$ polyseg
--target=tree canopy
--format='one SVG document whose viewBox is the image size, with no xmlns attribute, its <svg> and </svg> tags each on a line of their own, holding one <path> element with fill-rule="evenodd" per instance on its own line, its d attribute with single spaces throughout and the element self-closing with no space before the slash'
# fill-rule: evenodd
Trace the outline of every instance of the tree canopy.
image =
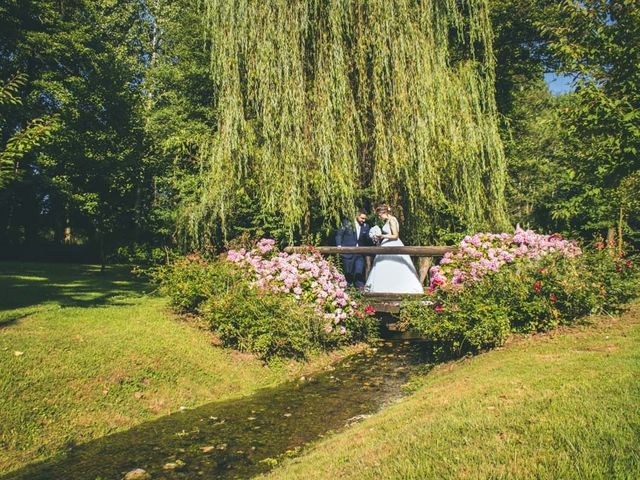
<svg viewBox="0 0 640 480">
<path fill-rule="evenodd" d="M 285 1 L 250 2 L 205 0 L 206 37 L 211 41 L 211 71 L 216 93 L 214 104 L 216 125 L 200 144 L 203 173 L 196 200 L 185 205 L 189 234 L 205 237 L 217 218 L 223 223 L 238 203 L 238 192 L 249 182 L 261 208 L 280 214 L 289 237 L 297 232 L 308 233 L 310 215 L 321 216 L 330 226 L 363 201 L 387 201 L 402 208 L 407 218 L 417 220 L 411 228 L 415 239 L 434 240 L 430 225 L 453 219 L 465 228 L 496 227 L 505 225 L 504 204 L 505 160 L 498 131 L 494 93 L 494 63 L 491 28 L 486 1 L 445 2 L 374 1 L 361 2 Z"/>
<path fill-rule="evenodd" d="M 638 239 L 640 119 L 639 3 L 631 0 L 421 0 L 312 0 L 251 2 L 244 0 L 124 0 L 8 0 L 0 4 L 0 240 L 4 256 L 22 248 L 32 253 L 59 246 L 128 257 L 165 258 L 168 249 L 220 248 L 224 242 L 244 233 L 287 241 L 326 242 L 338 220 L 358 206 L 369 208 L 380 202 L 393 204 L 403 224 L 403 238 L 413 244 L 444 243 L 476 229 L 500 231 L 512 223 L 588 237 L 616 230 L 618 238 Z M 542 76 L 550 70 L 576 77 L 574 93 L 552 96 Z"/>
</svg>

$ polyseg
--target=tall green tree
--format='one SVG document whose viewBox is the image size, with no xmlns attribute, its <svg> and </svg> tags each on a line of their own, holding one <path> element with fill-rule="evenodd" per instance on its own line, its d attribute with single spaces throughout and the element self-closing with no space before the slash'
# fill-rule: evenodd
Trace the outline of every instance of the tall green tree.
<svg viewBox="0 0 640 480">
<path fill-rule="evenodd" d="M 20 162 L 26 154 L 38 146 L 45 140 L 50 137 L 56 126 L 55 118 L 51 117 L 40 118 L 31 120 L 27 125 L 17 129 L 3 111 L 0 115 L 0 130 L 7 139 L 4 146 L 0 150 L 0 190 L 6 186 L 11 180 L 16 180 L 21 173 Z M 18 94 L 19 90 L 27 78 L 24 74 L 17 73 L 4 84 L 0 86 L 0 108 L 8 106 L 18 107 L 23 104 Z M 11 131 L 12 127 L 16 130 Z"/>
<path fill-rule="evenodd" d="M 230 215 L 237 211 L 249 184 L 254 202 L 262 211 L 281 216 L 283 229 L 292 235 L 309 232 L 316 216 L 323 217 L 327 228 L 362 200 L 390 202 L 402 207 L 413 242 L 434 241 L 440 224 L 457 229 L 502 227 L 506 224 L 504 200 L 505 168 L 502 144 L 498 134 L 494 90 L 494 64 L 491 29 L 486 0 L 419 2 L 381 0 L 329 2 L 317 0 L 290 2 L 275 0 L 254 3 L 228 0 L 203 1 L 207 35 L 211 45 L 211 72 L 215 93 L 213 105 L 215 124 L 200 146 L 202 172 L 192 199 L 181 204 L 186 230 L 197 243 L 213 236 L 219 225 L 228 230 Z"/>
<path fill-rule="evenodd" d="M 562 160 L 571 154 L 565 141 L 567 130 L 565 115 L 574 100 L 572 95 L 555 96 L 551 94 L 548 87 L 541 77 L 520 86 L 513 94 L 511 107 L 508 113 L 507 124 L 503 131 L 508 168 L 507 194 L 509 215 L 513 222 L 533 228 L 557 231 L 563 229 L 565 225 L 552 218 L 551 210 L 558 187 L 568 177 L 569 171 Z"/>
<path fill-rule="evenodd" d="M 567 120 L 570 127 L 565 140 L 570 152 L 564 163 L 570 174 L 562 184 L 553 209 L 554 216 L 565 221 L 577 231 L 596 232 L 608 229 L 611 237 L 617 229 L 620 238 L 625 230 L 631 233 L 638 228 L 636 203 L 632 200 L 640 195 L 640 186 L 637 181 L 640 160 L 640 3 L 633 0 L 564 0 L 555 7 L 555 13 L 543 27 L 550 39 L 550 46 L 563 71 L 576 73 L 579 77 L 574 102 L 568 110 Z"/>
<path fill-rule="evenodd" d="M 145 188 L 141 191 L 142 209 L 150 214 L 142 216 L 149 243 L 160 245 L 171 245 L 176 241 L 175 230 L 177 219 L 176 206 L 185 198 L 191 198 L 195 190 L 196 181 L 200 168 L 197 158 L 201 139 L 207 135 L 215 123 L 212 105 L 214 91 L 209 72 L 209 57 L 198 3 L 187 0 L 155 0 L 146 2 L 148 26 L 145 36 L 147 56 L 143 89 L 144 97 L 144 154 L 141 159 L 145 173 Z"/>
<path fill-rule="evenodd" d="M 138 160 L 142 151 L 141 94 L 144 53 L 141 38 L 146 23 L 140 3 L 136 1 L 32 0 L 5 2 L 2 22 L 4 54 L 0 66 L 3 77 L 10 71 L 21 71 L 28 75 L 21 115 L 11 118 L 16 126 L 25 125 L 29 118 L 51 114 L 58 115 L 60 127 L 47 146 L 23 162 L 22 182 L 9 184 L 0 198 L 0 210 L 7 239 L 14 243 L 35 242 L 39 238 L 55 238 L 58 242 L 68 241 L 90 242 L 100 246 L 135 229 L 133 222 L 136 188 L 143 180 Z"/>
<path fill-rule="evenodd" d="M 554 0 L 489 0 L 490 16 L 494 34 L 494 49 L 496 60 L 496 101 L 500 113 L 508 118 L 514 108 L 519 108 L 514 104 L 524 99 L 520 95 L 522 91 L 532 87 L 537 89 L 545 72 L 555 67 L 555 61 L 550 54 L 545 31 L 541 26 L 553 12 Z"/>
</svg>

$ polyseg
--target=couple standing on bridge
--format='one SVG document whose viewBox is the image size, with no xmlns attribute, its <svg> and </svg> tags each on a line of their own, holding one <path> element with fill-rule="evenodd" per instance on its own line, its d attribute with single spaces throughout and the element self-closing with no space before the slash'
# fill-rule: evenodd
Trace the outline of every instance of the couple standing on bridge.
<svg viewBox="0 0 640 480">
<path fill-rule="evenodd" d="M 412 261 L 408 255 L 381 254 L 375 256 L 370 272 L 367 277 L 365 267 L 370 260 L 363 255 L 353 254 L 342 254 L 345 277 L 350 285 L 371 293 L 424 293 L 423 287 Z M 376 215 L 385 222 L 382 228 L 372 227 L 367 224 L 367 212 L 363 209 L 359 209 L 353 220 L 344 220 L 336 232 L 336 246 L 341 247 L 353 247 L 378 245 L 382 247 L 391 247 L 404 246 L 399 237 L 399 223 L 388 205 L 381 205 L 376 208 Z"/>
</svg>

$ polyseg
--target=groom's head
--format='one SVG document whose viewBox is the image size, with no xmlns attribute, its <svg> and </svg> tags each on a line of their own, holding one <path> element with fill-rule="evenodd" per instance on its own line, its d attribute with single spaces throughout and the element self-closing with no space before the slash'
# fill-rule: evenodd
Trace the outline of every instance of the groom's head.
<svg viewBox="0 0 640 480">
<path fill-rule="evenodd" d="M 367 213 L 363 208 L 359 208 L 356 213 L 356 221 L 361 225 L 365 223 L 367 218 Z"/>
</svg>

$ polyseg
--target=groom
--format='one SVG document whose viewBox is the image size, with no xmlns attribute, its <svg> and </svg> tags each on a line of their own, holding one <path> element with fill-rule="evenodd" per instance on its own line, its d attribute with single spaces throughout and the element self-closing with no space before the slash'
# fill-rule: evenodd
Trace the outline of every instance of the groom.
<svg viewBox="0 0 640 480">
<path fill-rule="evenodd" d="M 349 247 L 368 246 L 372 245 L 369 236 L 370 226 L 366 223 L 367 215 L 366 211 L 361 208 L 353 219 L 344 219 L 341 226 L 337 229 L 335 238 L 337 247 Z M 358 288 L 363 288 L 365 284 L 365 256 L 356 254 L 343 254 L 342 257 L 344 268 L 345 277 L 349 285 Z"/>
</svg>

